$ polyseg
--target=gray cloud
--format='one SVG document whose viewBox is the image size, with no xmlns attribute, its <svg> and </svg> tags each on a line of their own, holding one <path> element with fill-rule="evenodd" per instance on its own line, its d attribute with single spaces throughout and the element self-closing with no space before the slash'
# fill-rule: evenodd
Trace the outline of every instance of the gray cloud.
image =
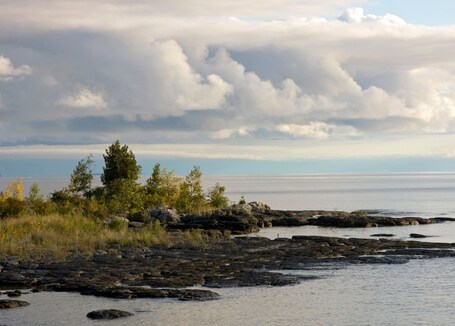
<svg viewBox="0 0 455 326">
<path fill-rule="evenodd" d="M 406 133 L 447 133 L 455 131 L 455 63 L 451 49 L 455 47 L 455 27 L 430 27 L 410 25 L 393 15 L 379 16 L 365 15 L 361 9 L 349 9 L 338 16 L 333 9 L 360 1 L 329 1 L 318 7 L 314 1 L 277 0 L 268 2 L 217 2 L 218 12 L 214 4 L 201 0 L 181 3 L 173 7 L 168 2 L 156 1 L 152 7 L 147 1 L 135 0 L 129 7 L 120 1 L 51 1 L 47 7 L 41 2 L 21 0 L 17 2 L 1 1 L 0 24 L 0 47 L 3 53 L 0 59 L 0 137 L 3 143 L 92 143 L 109 142 L 118 138 L 141 143 L 215 142 L 270 141 L 277 139 L 303 139 L 336 140 Z M 332 13 L 333 20 L 312 15 Z M 276 7 L 282 8 L 274 18 L 270 16 Z M 79 15 L 90 5 L 92 9 L 87 15 Z M 20 20 L 21 27 L 14 31 L 12 26 Z M 246 16 L 255 13 L 255 17 L 227 17 L 231 15 Z M 27 15 L 28 9 L 36 11 L 36 15 Z M 30 5 L 25 9 L 19 5 Z"/>
</svg>

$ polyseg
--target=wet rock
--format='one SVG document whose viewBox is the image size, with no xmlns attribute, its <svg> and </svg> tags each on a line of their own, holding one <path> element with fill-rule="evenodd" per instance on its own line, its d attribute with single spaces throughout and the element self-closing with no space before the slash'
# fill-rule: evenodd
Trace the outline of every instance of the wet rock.
<svg viewBox="0 0 455 326">
<path fill-rule="evenodd" d="M 231 275 L 219 277 L 211 278 L 207 278 L 204 286 L 209 287 L 216 288 L 239 287 L 248 287 L 268 285 L 269 286 L 279 286 L 294 285 L 300 283 L 300 277 L 293 275 L 287 275 L 279 273 L 266 272 L 254 271 L 240 271 Z"/>
<path fill-rule="evenodd" d="M 114 319 L 128 317 L 133 316 L 135 315 L 129 312 L 113 309 L 106 309 L 104 310 L 99 310 L 90 312 L 87 314 L 87 318 L 94 319 L 104 319 L 102 320 L 109 319 Z"/>
<path fill-rule="evenodd" d="M 161 298 L 173 298 L 188 301 L 208 301 L 218 299 L 219 295 L 216 293 L 208 290 L 190 289 L 152 289 L 141 287 L 113 287 L 111 288 L 92 288 L 91 290 L 81 293 L 85 295 L 93 295 L 103 297 L 121 299 L 152 298 L 158 299 Z"/>
<path fill-rule="evenodd" d="M 397 236 L 395 234 L 383 233 L 379 233 L 377 234 L 372 234 L 371 237 L 393 237 Z"/>
<path fill-rule="evenodd" d="M 425 238 L 430 237 L 425 235 L 415 233 L 411 233 L 410 236 L 412 238 Z"/>
<path fill-rule="evenodd" d="M 31 304 L 25 301 L 16 300 L 4 299 L 5 300 L 0 300 L 0 309 L 9 309 L 27 306 Z"/>
<path fill-rule="evenodd" d="M 23 293 L 19 290 L 16 290 L 12 291 L 8 291 L 4 293 L 9 297 L 20 297 L 22 294 Z"/>
</svg>

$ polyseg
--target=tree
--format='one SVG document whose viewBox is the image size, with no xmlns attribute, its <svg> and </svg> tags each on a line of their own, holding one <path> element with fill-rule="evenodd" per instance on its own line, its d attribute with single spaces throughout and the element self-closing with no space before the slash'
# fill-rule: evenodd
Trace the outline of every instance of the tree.
<svg viewBox="0 0 455 326">
<path fill-rule="evenodd" d="M 41 201 L 45 200 L 43 194 L 40 193 L 40 189 L 39 186 L 36 182 L 31 185 L 28 195 L 26 199 L 30 202 L 33 203 Z"/>
<path fill-rule="evenodd" d="M 180 210 L 189 213 L 194 213 L 202 210 L 206 206 L 206 202 L 202 185 L 202 173 L 199 167 L 195 166 L 185 178 L 181 186 L 177 205 Z"/>
<path fill-rule="evenodd" d="M 23 201 L 24 200 L 23 189 L 23 178 L 19 178 L 7 185 L 7 187 L 4 191 L 0 193 L 0 202 L 9 198 L 11 198 L 15 199 L 19 201 Z"/>
<path fill-rule="evenodd" d="M 168 206 L 175 206 L 179 195 L 181 179 L 174 176 L 174 171 L 169 171 L 165 168 L 161 169 L 159 162 L 154 166 L 151 177 L 147 181 L 145 187 L 147 198 L 147 203 L 149 207 Z"/>
<path fill-rule="evenodd" d="M 214 207 L 215 208 L 222 208 L 227 207 L 229 203 L 229 199 L 224 195 L 225 191 L 225 187 L 220 185 L 219 183 L 215 183 L 217 184 L 209 190 L 208 197 L 209 202 L 210 206 Z"/>
<path fill-rule="evenodd" d="M 93 178 L 91 166 L 94 163 L 92 154 L 87 157 L 79 161 L 72 173 L 70 181 L 68 188 L 71 193 L 75 195 L 81 194 L 86 195 L 91 190 L 91 186 Z"/>
<path fill-rule="evenodd" d="M 112 186 L 114 181 L 123 180 L 129 180 L 134 182 L 138 179 L 141 172 L 141 167 L 137 163 L 133 152 L 129 150 L 127 145 L 121 146 L 118 140 L 108 148 L 105 155 L 103 155 L 105 164 L 101 178 L 102 183 L 106 186 L 108 192 L 114 190 Z"/>
</svg>

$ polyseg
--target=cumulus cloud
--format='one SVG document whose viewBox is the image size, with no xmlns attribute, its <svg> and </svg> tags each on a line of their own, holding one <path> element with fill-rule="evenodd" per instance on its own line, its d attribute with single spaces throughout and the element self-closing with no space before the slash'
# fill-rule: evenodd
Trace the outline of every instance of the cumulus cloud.
<svg viewBox="0 0 455 326">
<path fill-rule="evenodd" d="M 22 65 L 18 67 L 14 67 L 10 59 L 4 56 L 0 56 L 0 81 L 6 81 L 11 80 L 14 78 L 28 75 L 32 74 L 32 70 L 30 66 L 26 65 Z"/>
<path fill-rule="evenodd" d="M 57 104 L 74 108 L 93 109 L 104 109 L 108 106 L 101 93 L 97 93 L 85 88 L 83 88 L 75 94 L 62 98 Z"/>
<path fill-rule="evenodd" d="M 135 142 L 211 142 L 274 141 L 287 138 L 292 141 L 352 139 L 416 133 L 450 133 L 455 131 L 455 61 L 452 54 L 455 43 L 455 27 L 429 27 L 412 25 L 391 14 L 381 16 L 369 15 L 359 8 L 347 9 L 339 16 L 338 6 L 357 5 L 362 1 L 326 1 L 322 5 L 312 1 L 277 0 L 271 1 L 181 1 L 175 2 L 135 0 L 126 4 L 122 1 L 50 1 L 48 6 L 33 5 L 42 1 L 19 0 L 2 5 L 0 16 L 0 45 L 6 56 L 0 57 L 0 79 L 16 81 L 0 84 L 3 103 L 0 121 L 9 121 L 6 126 L 21 125 L 21 139 L 13 133 L 0 132 L 0 137 L 11 142 L 60 142 L 62 132 L 70 142 L 100 142 L 123 136 Z M 18 5 L 27 5 L 41 14 L 26 16 L 27 9 Z M 14 23 L 22 19 L 21 27 L 13 31 Z M 87 15 L 79 14 L 90 5 L 92 9 Z"/>
<path fill-rule="evenodd" d="M 226 82 L 219 76 L 215 74 L 210 74 L 205 78 L 194 71 L 180 45 L 174 39 L 161 42 L 156 42 L 151 45 L 152 49 L 150 59 L 152 64 L 149 72 L 152 76 L 155 86 L 153 92 L 152 103 L 158 111 L 165 109 L 167 114 L 175 113 L 179 114 L 184 111 L 198 109 L 218 109 L 224 104 L 226 95 L 230 94 L 233 90 L 231 85 Z"/>
<path fill-rule="evenodd" d="M 351 23 L 379 22 L 381 23 L 390 24 L 404 25 L 406 22 L 401 18 L 397 16 L 388 13 L 384 16 L 370 15 L 364 15 L 364 11 L 363 8 L 355 7 L 353 8 L 349 8 L 343 11 L 341 15 L 339 16 L 339 20 L 344 22 Z"/>
</svg>

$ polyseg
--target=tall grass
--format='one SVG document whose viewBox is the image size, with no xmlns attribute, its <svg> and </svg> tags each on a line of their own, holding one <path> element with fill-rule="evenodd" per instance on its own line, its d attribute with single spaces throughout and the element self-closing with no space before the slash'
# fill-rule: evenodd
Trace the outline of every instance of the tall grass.
<svg viewBox="0 0 455 326">
<path fill-rule="evenodd" d="M 152 245 L 157 244 L 171 246 L 173 241 L 164 228 L 158 225 L 141 228 L 139 231 L 128 230 L 126 223 L 113 227 L 82 216 L 46 215 L 48 216 L 25 216 L 17 218 L 7 218 L 0 221 L 0 256 L 17 256 L 23 258 L 64 258 L 73 253 L 78 253 L 90 256 L 96 249 L 104 249 L 115 243 L 125 246 L 144 245 Z"/>
</svg>

